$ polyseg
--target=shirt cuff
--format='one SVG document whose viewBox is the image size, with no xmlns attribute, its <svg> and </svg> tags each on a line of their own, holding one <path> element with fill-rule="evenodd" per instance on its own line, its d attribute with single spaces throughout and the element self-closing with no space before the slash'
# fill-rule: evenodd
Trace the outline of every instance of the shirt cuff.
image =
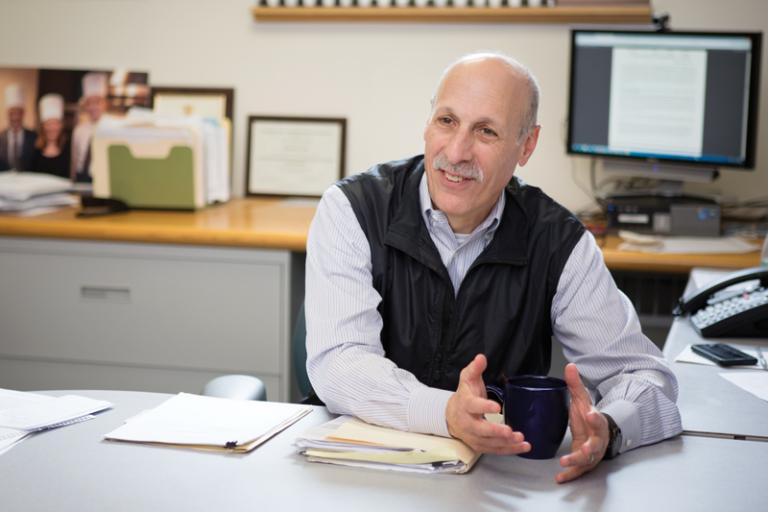
<svg viewBox="0 0 768 512">
<path fill-rule="evenodd" d="M 616 400 L 600 408 L 600 412 L 607 414 L 614 420 L 621 431 L 622 439 L 622 443 L 619 449 L 619 454 L 639 446 L 640 438 L 640 418 L 638 409 L 636 404 L 626 400 Z"/>
<path fill-rule="evenodd" d="M 445 390 L 424 386 L 416 389 L 412 392 L 408 406 L 408 431 L 433 434 L 445 437 L 450 437 L 447 426 L 445 413 L 448 401 L 453 393 L 453 392 Z"/>
</svg>

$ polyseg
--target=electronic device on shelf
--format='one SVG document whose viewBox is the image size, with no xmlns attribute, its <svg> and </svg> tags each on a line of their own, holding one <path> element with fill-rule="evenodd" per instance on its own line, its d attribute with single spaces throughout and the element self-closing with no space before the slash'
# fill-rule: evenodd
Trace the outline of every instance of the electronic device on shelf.
<svg viewBox="0 0 768 512">
<path fill-rule="evenodd" d="M 696 331 L 703 337 L 768 337 L 768 267 L 754 267 L 729 274 L 705 288 L 684 296 L 680 299 L 673 313 L 679 315 L 690 314 L 690 321 Z M 743 284 L 738 288 L 733 285 Z"/>
</svg>

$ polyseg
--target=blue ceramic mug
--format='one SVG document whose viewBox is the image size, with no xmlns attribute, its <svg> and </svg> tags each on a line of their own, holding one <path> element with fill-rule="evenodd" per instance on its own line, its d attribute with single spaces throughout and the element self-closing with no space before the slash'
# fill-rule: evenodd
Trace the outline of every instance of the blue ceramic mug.
<svg viewBox="0 0 768 512">
<path fill-rule="evenodd" d="M 501 403 L 505 423 L 514 430 L 522 433 L 531 446 L 531 450 L 519 456 L 534 459 L 548 459 L 554 457 L 563 439 L 568 425 L 569 397 L 566 383 L 562 379 L 546 376 L 524 375 L 507 379 L 503 389 L 492 385 L 486 386 L 488 392 Z"/>
</svg>

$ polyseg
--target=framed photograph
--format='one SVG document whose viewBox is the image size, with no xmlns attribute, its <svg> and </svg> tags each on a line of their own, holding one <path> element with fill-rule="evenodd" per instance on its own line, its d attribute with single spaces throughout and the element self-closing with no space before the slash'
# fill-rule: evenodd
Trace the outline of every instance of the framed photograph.
<svg viewBox="0 0 768 512">
<path fill-rule="evenodd" d="M 156 112 L 169 115 L 196 115 L 206 117 L 226 118 L 232 123 L 233 117 L 234 89 L 228 88 L 203 88 L 162 86 L 164 87 L 152 87 L 151 98 L 151 107 Z"/>
<path fill-rule="evenodd" d="M 264 195 L 318 197 L 331 185 L 343 177 L 345 169 L 346 118 L 332 118 L 279 117 L 249 116 L 248 121 L 248 138 L 245 195 L 253 196 Z"/>
</svg>

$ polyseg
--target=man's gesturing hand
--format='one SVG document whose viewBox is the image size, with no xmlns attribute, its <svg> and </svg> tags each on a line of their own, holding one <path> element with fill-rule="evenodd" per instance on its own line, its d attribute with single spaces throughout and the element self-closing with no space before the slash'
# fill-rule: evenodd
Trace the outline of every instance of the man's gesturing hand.
<svg viewBox="0 0 768 512">
<path fill-rule="evenodd" d="M 571 397 L 569 416 L 570 427 L 572 435 L 571 453 L 560 457 L 560 464 L 567 469 L 557 474 L 556 481 L 560 483 L 572 480 L 591 470 L 598 465 L 604 456 L 610 439 L 608 420 L 593 405 L 589 394 L 582 382 L 575 364 L 571 363 L 565 367 L 565 380 L 568 386 Z"/>
<path fill-rule="evenodd" d="M 487 399 L 485 386 L 482 375 L 487 366 L 487 361 L 484 355 L 478 354 L 461 372 L 457 390 L 449 399 L 446 409 L 446 419 L 449 432 L 453 437 L 460 439 L 476 451 L 480 453 L 509 454 L 517 454 L 526 452 L 530 450 L 530 444 L 524 441 L 523 433 L 513 431 L 508 425 L 491 423 L 484 418 L 485 413 L 500 413 L 500 407 L 496 402 Z"/>
</svg>

